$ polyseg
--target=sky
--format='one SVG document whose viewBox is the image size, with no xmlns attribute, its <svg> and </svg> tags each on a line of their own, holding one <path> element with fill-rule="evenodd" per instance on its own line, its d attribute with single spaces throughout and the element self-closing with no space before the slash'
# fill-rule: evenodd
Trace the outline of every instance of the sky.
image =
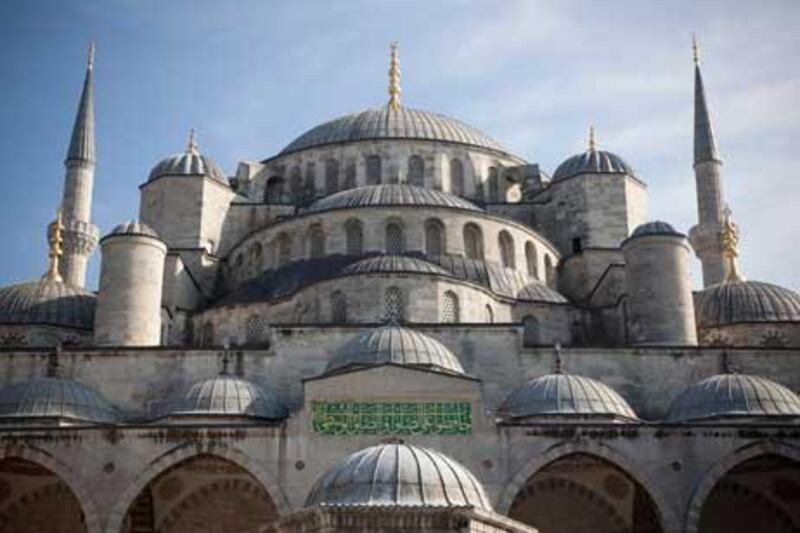
<svg viewBox="0 0 800 533">
<path fill-rule="evenodd" d="M 726 198 L 741 230 L 741 268 L 746 277 L 800 289 L 800 226 L 796 214 L 800 205 L 800 181 L 795 160 L 800 144 L 800 31 L 800 1 L 636 1 L 440 0 L 234 1 L 196 0 L 4 0 L 0 4 L 0 134 L 0 237 L 3 241 L 0 284 L 36 278 L 46 271 L 46 226 L 57 210 L 63 185 L 63 165 L 84 73 L 88 42 L 97 41 L 95 76 L 97 155 L 93 219 L 104 234 L 119 222 L 138 217 L 139 186 L 159 159 L 184 150 L 188 128 L 196 128 L 200 149 L 233 176 L 238 161 L 267 159 L 309 128 L 341 115 L 385 104 L 389 42 L 399 41 L 404 105 L 454 116 L 482 130 L 520 156 L 551 173 L 562 160 L 585 149 L 589 125 L 595 125 L 599 147 L 621 155 L 649 186 L 651 218 L 666 220 L 685 232 L 696 222 L 696 209 L 692 166 L 693 70 L 690 36 L 695 32 L 701 44 L 703 75 L 722 156 Z M 100 250 L 92 258 L 88 285 L 96 288 Z M 701 281 L 695 260 L 694 285 Z"/>
</svg>

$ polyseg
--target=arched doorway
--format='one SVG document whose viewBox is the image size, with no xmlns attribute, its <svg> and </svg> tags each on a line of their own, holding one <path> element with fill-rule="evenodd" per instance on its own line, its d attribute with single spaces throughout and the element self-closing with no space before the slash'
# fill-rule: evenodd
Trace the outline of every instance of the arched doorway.
<svg viewBox="0 0 800 533">
<path fill-rule="evenodd" d="M 243 533 L 257 532 L 266 524 L 278 518 L 276 506 L 265 488 L 250 474 L 239 466 L 227 460 L 212 455 L 204 454 L 181 461 L 160 474 L 143 488 L 128 509 L 122 529 L 122 533 L 206 533 L 228 531 Z"/>
<path fill-rule="evenodd" d="M 772 533 L 800 532 L 800 463 L 777 455 L 761 455 L 745 461 L 731 469 L 716 483 L 704 502 L 700 516 L 699 531 L 710 533 L 724 532 L 729 533 L 768 531 Z"/>
<path fill-rule="evenodd" d="M 623 470 L 606 460 L 589 454 L 575 453 L 557 459 L 536 472 L 515 496 L 509 511 L 509 517 L 535 527 L 542 533 L 662 533 L 655 504 L 645 489 Z"/>
<path fill-rule="evenodd" d="M 83 533 L 87 532 L 84 516 L 79 501 L 64 481 L 51 471 L 36 463 L 22 459 L 10 457 L 0 460 L 0 533 Z"/>
</svg>

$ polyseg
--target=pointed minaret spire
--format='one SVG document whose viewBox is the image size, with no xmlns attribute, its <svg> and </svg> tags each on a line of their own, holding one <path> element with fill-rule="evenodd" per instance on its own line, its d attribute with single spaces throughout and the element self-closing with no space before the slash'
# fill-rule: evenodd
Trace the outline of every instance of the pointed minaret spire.
<svg viewBox="0 0 800 533">
<path fill-rule="evenodd" d="M 82 161 L 95 162 L 94 104 L 93 89 L 93 78 L 95 46 L 93 41 L 89 46 L 86 72 L 81 96 L 77 114 L 74 124 L 70 143 L 67 154 L 67 161 Z"/>
<path fill-rule="evenodd" d="M 695 101 L 694 122 L 694 165 L 710 161 L 720 162 L 717 145 L 710 116 L 708 109 L 700 67 L 699 53 L 699 49 L 696 38 L 693 35 L 693 55 L 695 66 L 695 80 L 694 97 Z"/>
<path fill-rule="evenodd" d="M 394 41 L 390 46 L 391 53 L 389 75 L 389 84 L 388 88 L 389 100 L 388 105 L 391 110 L 396 111 L 400 110 L 400 96 L 401 92 L 400 83 L 400 76 L 401 72 L 399 64 L 398 43 Z"/>
</svg>

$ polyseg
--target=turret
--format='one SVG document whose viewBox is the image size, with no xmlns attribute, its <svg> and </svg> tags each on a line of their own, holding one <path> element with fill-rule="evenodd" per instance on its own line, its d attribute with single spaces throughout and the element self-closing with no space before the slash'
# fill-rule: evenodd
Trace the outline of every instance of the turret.
<svg viewBox="0 0 800 533">
<path fill-rule="evenodd" d="M 65 282 L 77 287 L 83 287 L 85 283 L 87 264 L 90 256 L 97 245 L 99 230 L 91 221 L 91 207 L 95 165 L 95 146 L 93 94 L 94 42 L 89 50 L 86 74 L 79 105 L 65 162 L 66 169 L 61 209 L 63 218 L 64 232 L 63 254 L 60 265 L 60 272 Z"/>
<path fill-rule="evenodd" d="M 724 201 L 721 172 L 722 162 L 719 155 L 707 102 L 700 68 L 697 41 L 693 42 L 695 69 L 694 107 L 694 166 L 698 211 L 698 224 L 690 230 L 691 243 L 702 264 L 703 281 L 705 288 L 719 283 L 725 278 L 725 263 L 720 244 L 720 234 L 722 226 Z"/>
<path fill-rule="evenodd" d="M 102 257 L 100 281 L 95 318 L 95 341 L 96 345 L 119 346 L 154 346 L 160 344 L 161 328 L 161 306 L 164 266 L 167 247 L 154 231 L 143 224 L 131 222 L 118 226 L 100 241 Z"/>
<path fill-rule="evenodd" d="M 631 344 L 652 345 L 697 345 L 697 340 L 691 278 L 689 270 L 689 259 L 690 249 L 686 236 L 678 232 L 668 223 L 656 221 L 644 224 L 636 228 L 630 237 L 623 242 L 622 247 L 625 263 L 626 291 L 627 295 L 626 312 L 628 339 Z"/>
</svg>

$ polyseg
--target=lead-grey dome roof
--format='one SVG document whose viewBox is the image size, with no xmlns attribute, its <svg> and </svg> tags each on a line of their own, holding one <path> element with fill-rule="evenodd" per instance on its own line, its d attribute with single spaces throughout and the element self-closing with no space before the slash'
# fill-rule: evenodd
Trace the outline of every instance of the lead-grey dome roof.
<svg viewBox="0 0 800 533">
<path fill-rule="evenodd" d="M 631 237 L 635 237 L 651 235 L 684 235 L 679 232 L 669 223 L 657 220 L 641 224 L 642 225 L 637 226 L 631 234 Z"/>
<path fill-rule="evenodd" d="M 0 422 L 5 422 L 44 419 L 61 419 L 78 422 L 113 423 L 118 420 L 116 409 L 97 391 L 69 378 L 42 377 L 10 385 L 0 389 Z"/>
<path fill-rule="evenodd" d="M 554 373 L 535 378 L 513 391 L 498 409 L 498 414 L 503 417 L 513 418 L 565 416 L 584 416 L 608 418 L 622 420 L 636 420 L 637 416 L 626 400 L 610 387 L 596 380 L 587 377 L 562 373 Z"/>
<path fill-rule="evenodd" d="M 190 387 L 185 393 L 167 412 L 166 416 L 221 416 L 244 417 L 267 419 L 281 419 L 287 417 L 287 411 L 276 395 L 271 389 L 240 377 L 223 374 L 199 382 Z"/>
<path fill-rule="evenodd" d="M 405 206 L 447 207 L 480 212 L 484 211 L 467 200 L 446 192 L 422 187 L 403 184 L 386 184 L 360 187 L 339 192 L 316 201 L 307 208 L 306 212 L 317 212 L 336 209 L 384 206 Z"/>
<path fill-rule="evenodd" d="M 0 288 L 0 324 L 38 324 L 92 330 L 94 326 L 94 316 L 96 301 L 95 295 L 80 288 L 58 281 L 45 278 L 40 280 L 12 285 Z"/>
<path fill-rule="evenodd" d="M 368 367 L 387 363 L 424 368 L 458 374 L 463 374 L 464 370 L 456 356 L 446 347 L 436 339 L 412 329 L 393 324 L 390 324 L 359 334 L 337 351 L 326 367 L 325 374 L 354 367 Z"/>
<path fill-rule="evenodd" d="M 509 153 L 503 146 L 478 130 L 458 120 L 440 114 L 404 107 L 397 110 L 385 106 L 343 116 L 317 126 L 309 130 L 294 140 L 281 151 L 281 155 L 321 146 L 340 143 L 369 140 L 387 139 L 427 140 L 462 144 L 504 153 Z"/>
<path fill-rule="evenodd" d="M 709 377 L 691 386 L 675 399 L 670 408 L 667 420 L 674 422 L 700 420 L 721 417 L 788 417 L 800 417 L 800 398 L 787 387 L 764 377 L 742 374 L 728 373 Z"/>
<path fill-rule="evenodd" d="M 790 322 L 800 322 L 800 295 L 789 289 L 763 282 L 731 280 L 715 285 L 697 293 L 696 300 L 696 312 L 698 324 L 701 328 L 717 327 L 739 323 Z"/>
<path fill-rule="evenodd" d="M 311 490 L 306 501 L 306 507 L 318 506 L 389 507 L 471 507 L 491 512 L 492 507 L 482 485 L 467 468 L 438 451 L 413 445 L 392 443 L 377 445 L 358 451 L 338 461 L 319 478 Z"/>
<path fill-rule="evenodd" d="M 157 233 L 149 226 L 141 222 L 135 220 L 131 220 L 115 226 L 107 236 L 114 235 L 141 235 L 148 236 L 160 239 Z"/>
<path fill-rule="evenodd" d="M 379 255 L 360 260 L 346 267 L 342 270 L 342 274 L 348 275 L 387 272 L 407 272 L 429 274 L 442 275 L 452 277 L 452 274 L 440 266 L 420 258 L 407 256 L 395 255 Z"/>
<path fill-rule="evenodd" d="M 163 159 L 153 167 L 149 176 L 148 181 L 152 181 L 163 176 L 206 176 L 228 186 L 228 181 L 219 166 L 210 158 L 201 154 L 195 150 L 188 150 L 185 152 L 173 155 Z"/>
<path fill-rule="evenodd" d="M 561 163 L 554 173 L 552 181 L 554 182 L 566 179 L 582 174 L 626 174 L 634 177 L 634 171 L 622 158 L 617 155 L 607 151 L 590 149 L 582 153 L 573 156 Z"/>
</svg>

